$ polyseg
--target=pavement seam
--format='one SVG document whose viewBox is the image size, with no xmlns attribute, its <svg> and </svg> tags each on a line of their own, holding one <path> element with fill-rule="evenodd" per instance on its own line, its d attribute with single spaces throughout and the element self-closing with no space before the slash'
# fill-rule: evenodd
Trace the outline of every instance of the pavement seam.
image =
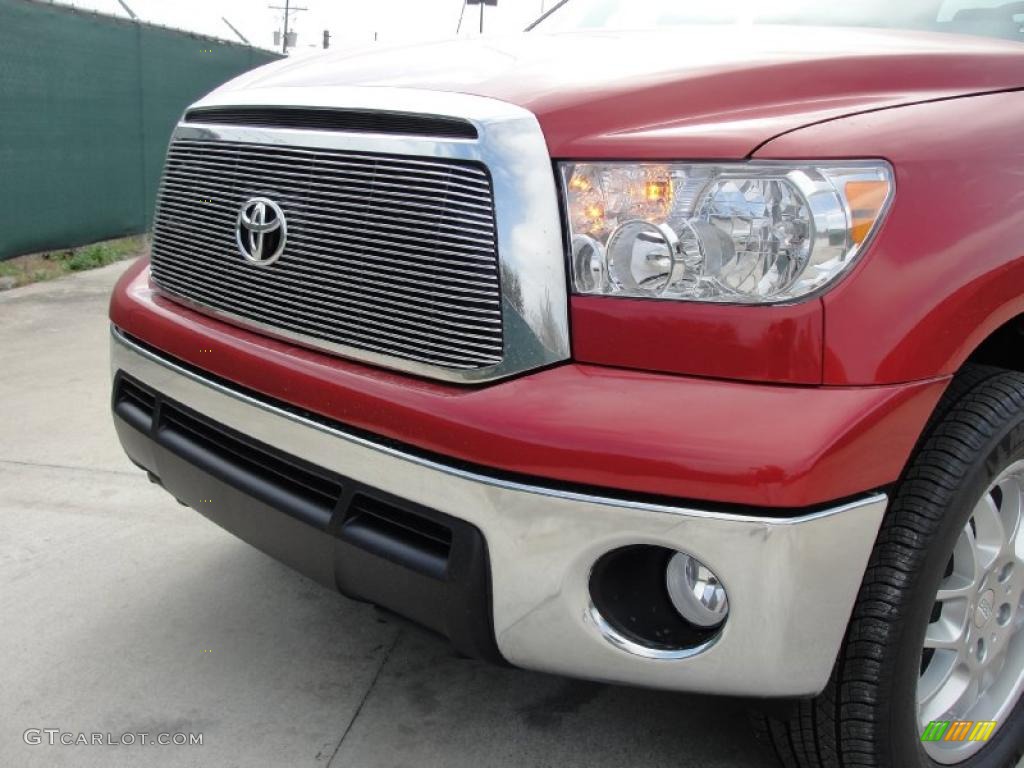
<svg viewBox="0 0 1024 768">
<path fill-rule="evenodd" d="M 395 649 L 403 633 L 401 628 L 398 628 L 395 637 L 381 662 L 347 726 L 333 752 L 327 764 L 327 768 L 332 768 L 338 755 L 339 751 L 375 687 L 380 676 L 383 670 Z"/>
<path fill-rule="evenodd" d="M 23 461 L 0 458 L 0 465 L 5 465 L 40 468 L 77 471 L 115 475 L 130 477 L 136 477 L 141 473 L 128 470 L 118 470 L 81 466 L 55 464 L 40 462 Z"/>
</svg>

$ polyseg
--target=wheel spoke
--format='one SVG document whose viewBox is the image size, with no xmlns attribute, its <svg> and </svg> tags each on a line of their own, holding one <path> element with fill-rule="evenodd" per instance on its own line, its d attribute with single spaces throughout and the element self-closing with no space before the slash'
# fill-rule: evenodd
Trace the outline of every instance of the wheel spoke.
<svg viewBox="0 0 1024 768">
<path fill-rule="evenodd" d="M 943 602 L 957 600 L 967 600 L 972 594 L 975 588 L 975 580 L 955 572 L 951 576 L 947 577 L 942 583 L 936 597 L 936 602 Z"/>
<path fill-rule="evenodd" d="M 999 482 L 997 486 L 1001 492 L 1001 500 L 999 506 L 1000 515 L 1003 523 L 1005 539 L 1010 542 L 1019 534 L 1020 530 L 1022 510 L 1022 496 L 1024 492 L 1019 475 L 1010 475 Z"/>
<path fill-rule="evenodd" d="M 976 538 L 973 526 L 969 522 L 964 528 L 954 547 L 953 556 L 953 572 L 940 584 L 940 589 L 944 589 L 949 585 L 955 590 L 964 582 L 970 587 L 977 586 L 985 573 L 979 558 L 979 554 L 976 544 Z"/>
<path fill-rule="evenodd" d="M 918 705 L 919 721 L 925 725 L 931 721 L 945 719 L 948 713 L 955 711 L 959 704 L 969 697 L 972 686 L 971 677 L 964 666 L 948 660 L 944 660 L 932 675 L 932 664 L 918 683 Z"/>
<path fill-rule="evenodd" d="M 966 675 L 967 683 L 963 690 L 949 709 L 947 710 L 953 713 L 954 717 L 960 719 L 968 713 L 976 703 L 982 693 L 980 675 Z"/>
<path fill-rule="evenodd" d="M 959 655 L 964 653 L 964 642 L 965 632 L 963 628 L 944 616 L 936 622 L 929 624 L 925 634 L 924 648 L 936 650 L 952 651 Z"/>
<path fill-rule="evenodd" d="M 982 571 L 987 570 L 996 560 L 1007 546 L 1006 530 L 1001 512 L 991 493 L 986 493 L 974 508 L 972 519 L 974 523 L 974 529 L 971 537 L 977 566 Z"/>
<path fill-rule="evenodd" d="M 944 651 L 938 651 L 932 658 L 919 680 L 917 691 L 918 706 L 922 716 L 942 690 L 949 682 L 957 668 L 958 658 L 955 653 Z"/>
</svg>

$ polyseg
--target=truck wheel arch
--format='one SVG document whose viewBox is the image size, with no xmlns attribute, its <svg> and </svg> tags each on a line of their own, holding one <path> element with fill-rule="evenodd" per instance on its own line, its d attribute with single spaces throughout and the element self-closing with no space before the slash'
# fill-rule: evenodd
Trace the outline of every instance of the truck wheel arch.
<svg viewBox="0 0 1024 768">
<path fill-rule="evenodd" d="M 1013 306 L 1008 306 L 993 314 L 990 322 L 978 328 L 966 339 L 956 360 L 958 371 L 966 364 L 975 364 L 993 366 L 1005 369 L 1024 372 L 1024 297 Z"/>
</svg>

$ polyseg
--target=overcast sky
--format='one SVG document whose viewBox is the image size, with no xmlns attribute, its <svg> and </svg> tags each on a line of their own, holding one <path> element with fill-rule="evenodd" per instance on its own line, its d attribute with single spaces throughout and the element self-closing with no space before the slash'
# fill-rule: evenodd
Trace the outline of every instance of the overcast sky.
<svg viewBox="0 0 1024 768">
<path fill-rule="evenodd" d="M 292 5 L 310 8 L 292 15 L 292 25 L 299 33 L 298 48 L 320 47 L 324 28 L 331 31 L 332 48 L 372 42 L 376 31 L 381 42 L 398 42 L 454 36 L 463 0 L 292 0 Z M 225 16 L 255 45 L 271 48 L 273 31 L 280 28 L 282 12 L 269 9 L 268 5 L 285 5 L 283 0 L 124 0 L 142 20 L 230 39 L 236 39 L 220 17 Z M 550 8 L 558 0 L 499 0 L 497 7 L 487 7 L 485 11 L 485 33 L 511 32 L 523 28 L 540 14 L 542 6 Z M 56 0 L 61 3 L 121 16 L 127 15 L 117 0 Z M 467 8 L 463 26 L 463 34 L 477 34 L 479 5 Z"/>
</svg>

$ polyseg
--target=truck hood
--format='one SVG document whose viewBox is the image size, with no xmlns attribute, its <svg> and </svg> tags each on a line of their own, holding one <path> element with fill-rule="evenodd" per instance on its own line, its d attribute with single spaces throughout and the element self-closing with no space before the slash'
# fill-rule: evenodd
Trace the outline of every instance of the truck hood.
<svg viewBox="0 0 1024 768">
<path fill-rule="evenodd" d="M 541 123 L 553 158 L 744 158 L 769 139 L 807 124 L 855 113 L 925 101 L 1024 86 L 1024 45 L 984 38 L 927 33 L 835 28 L 718 26 L 623 32 L 602 31 L 553 35 L 530 33 L 504 38 L 488 38 L 338 52 L 279 62 L 249 73 L 223 87 L 227 90 L 329 86 L 404 87 L 474 94 L 510 102 L 532 111 Z"/>
</svg>

